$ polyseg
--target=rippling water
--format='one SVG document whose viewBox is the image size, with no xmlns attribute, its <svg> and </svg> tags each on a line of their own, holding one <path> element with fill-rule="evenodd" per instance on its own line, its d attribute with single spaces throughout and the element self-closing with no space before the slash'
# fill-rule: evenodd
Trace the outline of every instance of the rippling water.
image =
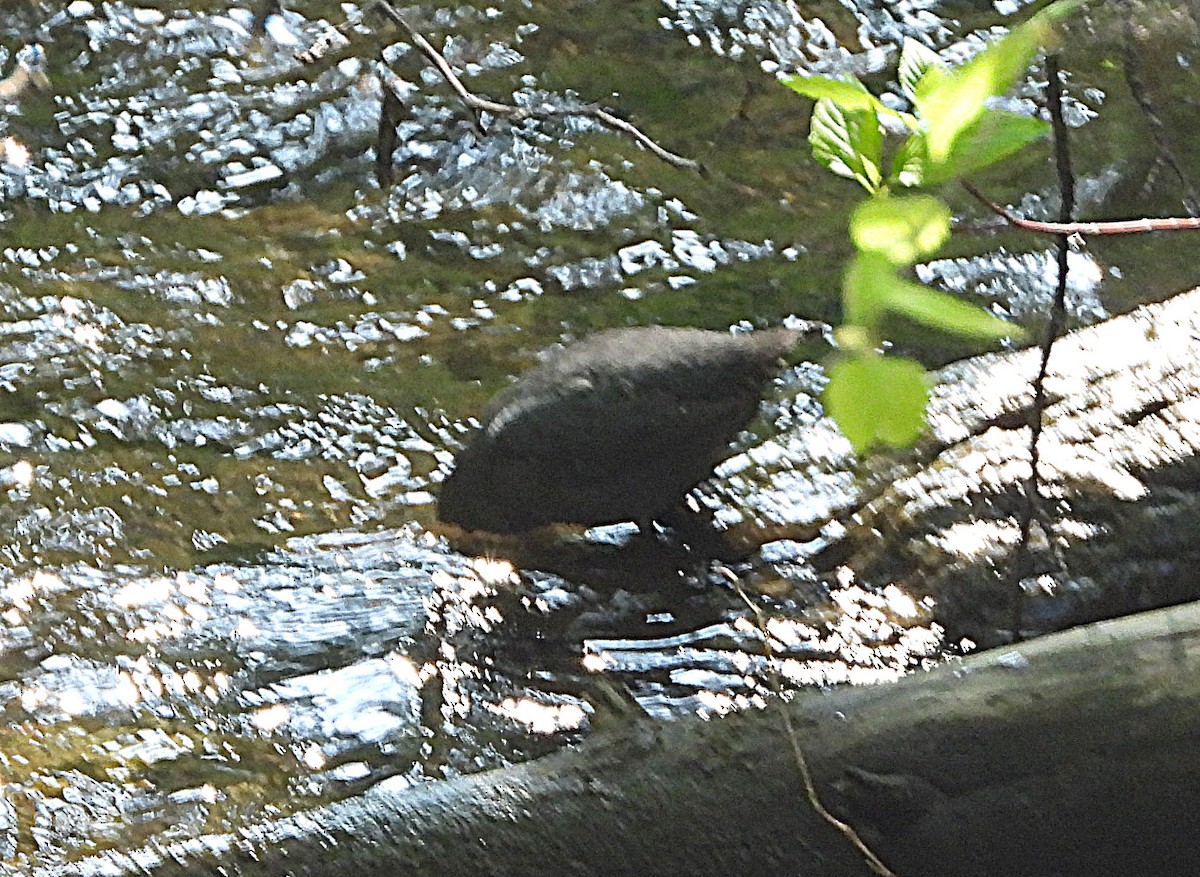
<svg viewBox="0 0 1200 877">
<path fill-rule="evenodd" d="M 792 2 L 583 4 L 571 14 L 513 4 L 406 10 L 475 89 L 524 106 L 605 100 L 670 148 L 706 162 L 708 177 L 676 170 L 588 120 L 511 124 L 485 117 L 483 136 L 420 53 L 363 8 L 302 3 L 263 19 L 256 7 L 194 2 L 191 9 L 77 1 L 6 9 L 0 67 L 11 74 L 22 45 L 42 45 L 53 89 L 23 93 L 0 121 L 0 490 L 0 874 L 110 846 L 194 835 L 344 795 L 390 773 L 417 780 L 531 756 L 580 734 L 592 707 L 551 681 L 602 669 L 632 680 L 643 707 L 656 714 L 745 708 L 762 698 L 762 637 L 738 596 L 706 576 L 613 567 L 584 580 L 453 552 L 431 527 L 433 498 L 475 410 L 547 346 L 607 326 L 661 322 L 719 327 L 834 315 L 848 194 L 804 160 L 805 110 L 768 75 L 798 69 L 880 75 L 899 36 L 943 46 L 970 32 L 918 2 L 803 15 Z M 784 375 L 758 438 L 724 465 L 706 499 L 723 522 L 817 519 L 855 489 L 835 437 L 819 421 L 819 368 L 805 364 Z M 785 675 L 799 685 L 868 680 L 894 675 L 939 646 L 925 607 L 898 593 L 876 594 L 845 580 L 825 607 L 772 620 Z M 1046 248 L 1010 236 L 923 267 L 929 278 L 1034 323 L 1048 282 Z M 1072 316 L 1086 322 L 1123 307 L 1146 281 L 1118 250 L 1080 254 Z M 805 578 L 802 547 L 781 543 L 767 551 L 755 585 L 782 605 L 819 589 Z M 386 85 L 401 99 L 392 185 L 373 183 L 380 91 Z M 1100 139 L 1084 147 L 1094 205 L 1137 168 Z M 1083 72 L 1072 94 L 1082 130 L 1104 102 L 1108 82 Z M 801 427 L 831 443 L 828 458 L 802 470 L 791 467 Z M 935 361 L 964 353 L 900 331 L 901 342 Z M 1156 288 L 1190 282 L 1189 266 L 1164 257 Z M 1029 192 L 1050 191 L 1047 168 L 1028 163 Z M 312 62 L 295 57 L 317 43 L 326 53 Z"/>
</svg>

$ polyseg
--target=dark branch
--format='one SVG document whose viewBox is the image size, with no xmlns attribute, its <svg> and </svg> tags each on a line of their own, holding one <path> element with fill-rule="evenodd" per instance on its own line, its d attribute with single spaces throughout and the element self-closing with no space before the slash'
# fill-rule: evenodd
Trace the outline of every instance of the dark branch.
<svg viewBox="0 0 1200 877">
<path fill-rule="evenodd" d="M 524 107 L 499 102 L 478 96 L 467 88 L 444 56 L 418 31 L 406 19 L 388 0 L 376 0 L 376 6 L 393 22 L 407 33 L 414 43 L 430 60 L 464 105 L 476 115 L 476 128 L 481 129 L 477 113 L 485 112 L 498 117 L 505 117 L 517 122 L 532 118 L 541 120 L 571 117 L 593 118 L 610 128 L 630 136 L 638 143 L 662 160 L 677 167 L 703 172 L 703 166 L 698 162 L 668 151 L 631 123 L 600 107 L 588 105 L 570 108 L 544 107 L 540 108 Z"/>
<path fill-rule="evenodd" d="M 1011 573 L 1014 588 L 1011 626 L 1014 639 L 1021 639 L 1021 624 L 1024 611 L 1024 597 L 1020 582 L 1030 573 L 1030 539 L 1034 518 L 1041 516 L 1040 441 L 1044 426 L 1044 413 L 1047 403 L 1045 387 L 1051 351 L 1066 322 L 1066 300 L 1070 245 L 1067 237 L 1059 237 L 1056 243 L 1056 286 L 1036 377 L 1033 382 L 1034 399 L 1030 435 L 1030 473 L 1025 485 L 1025 502 L 1019 517 L 1020 538 Z M 1072 168 L 1068 128 L 1064 119 L 1062 99 L 1063 93 L 1062 78 L 1058 56 L 1050 53 L 1045 64 L 1047 77 L 1046 98 L 1053 131 L 1054 155 L 1061 197 L 1060 218 L 1065 225 L 1071 222 L 1075 208 L 1075 181 Z"/>
</svg>

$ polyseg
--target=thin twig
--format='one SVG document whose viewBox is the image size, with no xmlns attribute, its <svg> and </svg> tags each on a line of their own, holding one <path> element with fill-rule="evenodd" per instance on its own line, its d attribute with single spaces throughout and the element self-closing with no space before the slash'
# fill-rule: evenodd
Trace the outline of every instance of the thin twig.
<svg viewBox="0 0 1200 877">
<path fill-rule="evenodd" d="M 779 713 L 810 805 L 819 816 L 846 837 L 860 853 L 871 870 L 880 877 L 897 877 L 894 873 L 862 839 L 854 827 L 840 819 L 827 809 L 821 800 L 811 771 L 788 710 L 767 624 L 761 609 L 743 590 L 735 574 L 726 569 L 720 569 L 736 593 L 754 614 L 757 626 L 762 636 L 764 656 L 767 660 L 768 676 L 775 704 Z"/>
<path fill-rule="evenodd" d="M 1043 414 L 1046 404 L 1045 384 L 1052 347 L 1065 325 L 1068 260 L 1070 244 L 1065 236 L 1056 241 L 1057 279 L 1038 371 L 1033 383 L 1034 398 L 1030 434 L 1030 473 L 1025 486 L 1025 503 L 1019 520 L 1020 536 L 1012 575 L 1014 591 L 1010 626 L 1014 639 L 1019 639 L 1024 606 L 1023 592 L 1020 583 L 1030 556 L 1029 542 L 1033 521 L 1040 507 L 1039 444 L 1044 425 Z M 1063 116 L 1061 73 L 1057 55 L 1049 55 L 1046 60 L 1047 86 L 1047 104 L 1053 132 L 1054 152 L 1061 197 L 1060 218 L 1063 223 L 1070 223 L 1075 209 L 1075 187 L 1070 155 L 1068 129 Z"/>
<path fill-rule="evenodd" d="M 1200 217 L 1150 218 L 1101 222 L 1078 222 L 1070 221 L 1048 222 L 1025 219 L 990 199 L 969 182 L 962 181 L 963 187 L 978 200 L 1015 227 L 1034 232 L 1063 236 L 1078 235 L 1105 235 L 1200 229 Z"/>
<path fill-rule="evenodd" d="M 395 89 L 385 82 L 381 90 L 382 96 L 376 139 L 376 149 L 375 164 L 376 180 L 381 189 L 389 188 L 394 181 L 395 167 L 393 154 L 398 140 L 398 126 L 405 113 L 405 107 Z"/>
<path fill-rule="evenodd" d="M 1140 73 L 1139 57 L 1135 49 L 1136 36 L 1133 10 L 1128 0 L 1124 0 L 1119 5 L 1123 21 L 1121 46 L 1124 76 L 1132 97 L 1145 118 L 1158 150 L 1154 164 L 1147 175 L 1142 194 L 1148 195 L 1155 181 L 1158 169 L 1165 165 L 1174 172 L 1183 191 L 1183 204 L 1189 214 L 1195 215 L 1200 198 L 1176 156 L 1165 124 L 1157 111 L 1149 90 Z"/>
<path fill-rule="evenodd" d="M 413 42 L 430 60 L 464 105 L 476 114 L 484 112 L 518 121 L 532 118 L 541 120 L 571 117 L 585 117 L 595 119 L 608 127 L 626 134 L 659 158 L 674 166 L 703 173 L 704 169 L 700 163 L 666 150 L 633 124 L 598 106 L 587 105 L 570 108 L 542 107 L 523 107 L 499 102 L 478 96 L 467 88 L 444 56 L 418 31 L 406 19 L 388 0 L 376 0 L 375 5 L 392 21 L 408 33 Z M 476 115 L 476 127 L 481 130 L 482 126 Z"/>
</svg>

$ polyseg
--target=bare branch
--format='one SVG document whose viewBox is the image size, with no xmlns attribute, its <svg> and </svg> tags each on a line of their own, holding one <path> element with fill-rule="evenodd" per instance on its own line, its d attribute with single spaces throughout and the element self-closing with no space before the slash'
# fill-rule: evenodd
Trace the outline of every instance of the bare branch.
<svg viewBox="0 0 1200 877">
<path fill-rule="evenodd" d="M 1175 174 L 1182 188 L 1184 205 L 1189 214 L 1195 215 L 1200 198 L 1176 156 L 1167 127 L 1157 109 L 1141 72 L 1144 68 L 1141 57 L 1135 47 L 1137 40 L 1133 11 L 1129 0 L 1123 0 L 1118 4 L 1123 21 L 1121 47 L 1123 63 L 1121 67 L 1131 95 L 1146 121 L 1158 149 L 1158 153 L 1142 188 L 1143 197 L 1148 196 L 1162 167 L 1169 167 Z"/>
<path fill-rule="evenodd" d="M 598 106 L 589 105 L 572 108 L 545 107 L 541 108 L 523 107 L 503 103 L 480 97 L 468 89 L 443 55 L 418 31 L 406 19 L 388 0 L 376 0 L 375 5 L 393 22 L 404 30 L 420 50 L 426 55 L 459 98 L 475 115 L 476 128 L 482 133 L 478 113 L 485 112 L 500 117 L 506 117 L 517 122 L 532 118 L 541 120 L 572 117 L 593 118 L 610 128 L 628 135 L 663 161 L 675 166 L 703 173 L 703 166 L 698 162 L 666 150 L 633 124 Z"/>
<path fill-rule="evenodd" d="M 1013 639 L 1018 642 L 1022 637 L 1021 624 L 1025 610 L 1025 600 L 1021 582 L 1029 575 L 1032 556 L 1029 544 L 1034 520 L 1042 510 L 1041 481 L 1039 465 L 1041 436 L 1045 425 L 1044 414 L 1047 403 L 1046 386 L 1051 351 L 1065 324 L 1070 244 L 1067 238 L 1060 236 L 1055 242 L 1057 270 L 1055 292 L 1041 352 L 1038 371 L 1033 382 L 1033 417 L 1030 424 L 1030 473 L 1025 485 L 1025 504 L 1019 516 L 1019 544 L 1009 572 L 1013 590 L 1010 626 Z M 1063 114 L 1063 79 L 1057 53 L 1046 56 L 1045 68 L 1047 78 L 1046 97 L 1053 133 L 1054 153 L 1061 197 L 1060 220 L 1068 224 L 1074 216 L 1076 187 L 1069 144 L 1069 130 Z"/>
<path fill-rule="evenodd" d="M 968 182 L 962 181 L 963 187 L 978 200 L 1015 227 L 1038 233 L 1068 236 L 1075 234 L 1085 235 L 1107 235 L 1200 229 L 1200 217 L 1150 218 L 1101 222 L 1047 222 L 1025 219 L 990 199 Z"/>
</svg>

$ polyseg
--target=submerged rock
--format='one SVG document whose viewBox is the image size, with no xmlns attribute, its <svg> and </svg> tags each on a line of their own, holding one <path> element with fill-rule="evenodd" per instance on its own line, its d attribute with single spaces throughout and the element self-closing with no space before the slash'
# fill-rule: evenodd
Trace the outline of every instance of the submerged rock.
<svg viewBox="0 0 1200 877">
<path fill-rule="evenodd" d="M 441 487 L 439 519 L 472 530 L 514 533 L 557 522 L 590 525 L 635 521 L 645 528 L 654 520 L 670 519 L 688 491 L 707 478 L 759 407 L 764 385 L 779 371 L 784 355 L 816 329 L 776 329 L 740 334 L 685 328 L 651 327 L 605 331 L 555 353 L 494 398 L 483 411 L 480 428 L 456 457 L 456 468 Z"/>
</svg>

